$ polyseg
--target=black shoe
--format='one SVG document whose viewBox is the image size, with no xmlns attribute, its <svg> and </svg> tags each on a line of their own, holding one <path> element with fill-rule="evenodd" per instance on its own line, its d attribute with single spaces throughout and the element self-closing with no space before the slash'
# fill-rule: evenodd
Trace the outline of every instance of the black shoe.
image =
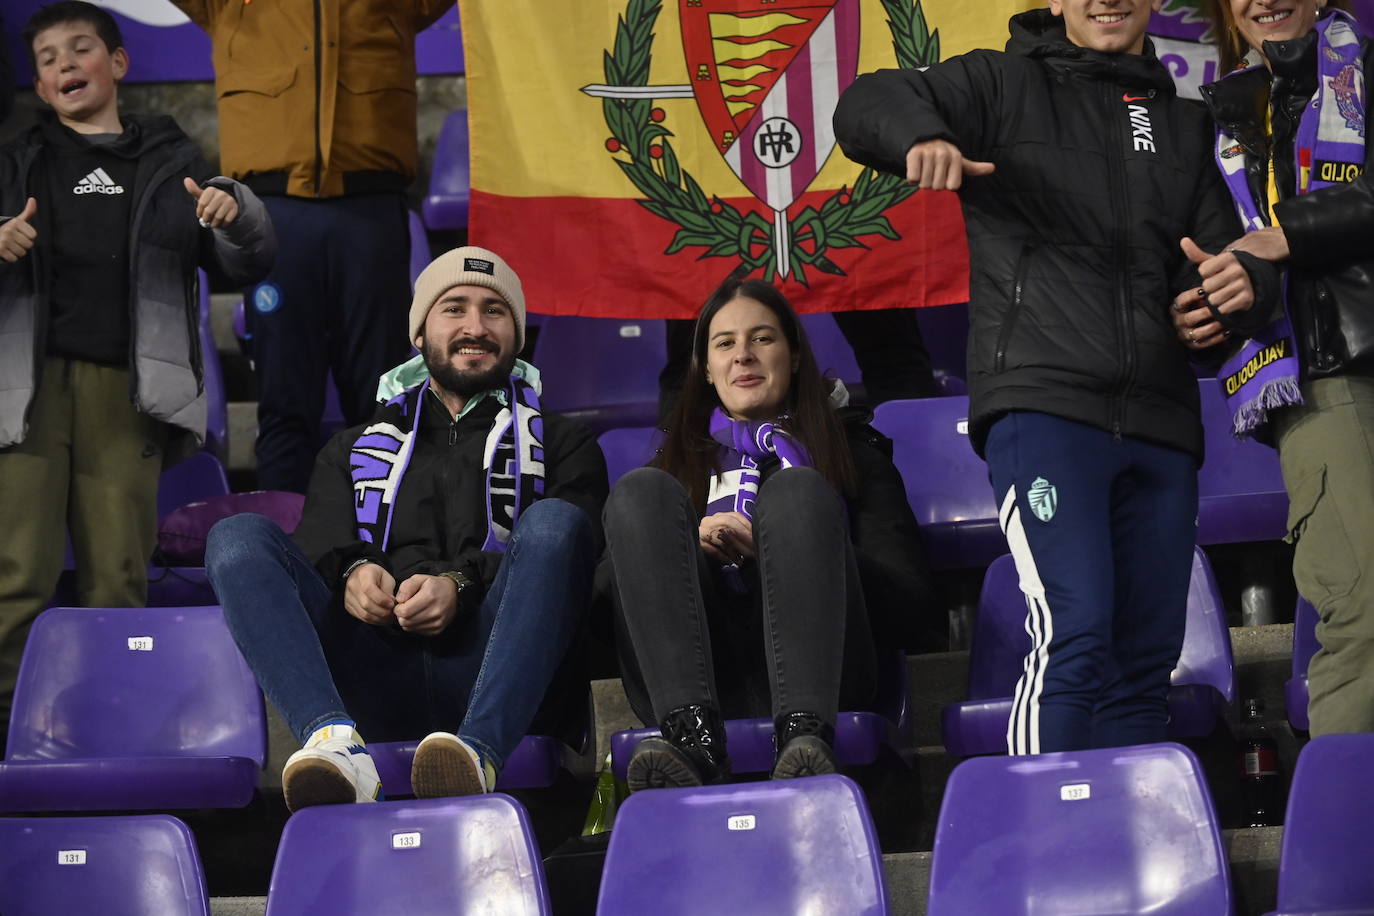
<svg viewBox="0 0 1374 916">
<path fill-rule="evenodd" d="M 833 750 L 834 728 L 812 713 L 795 712 L 776 718 L 774 739 L 777 757 L 770 778 L 781 779 L 836 773 L 837 766 Z"/>
<path fill-rule="evenodd" d="M 627 784 L 631 793 L 646 788 L 687 787 L 723 782 L 729 777 L 730 767 L 725 747 L 725 730 L 719 715 L 714 709 L 699 704 L 677 708 L 669 713 L 661 725 L 662 737 L 647 738 L 639 743 L 627 767 Z"/>
</svg>

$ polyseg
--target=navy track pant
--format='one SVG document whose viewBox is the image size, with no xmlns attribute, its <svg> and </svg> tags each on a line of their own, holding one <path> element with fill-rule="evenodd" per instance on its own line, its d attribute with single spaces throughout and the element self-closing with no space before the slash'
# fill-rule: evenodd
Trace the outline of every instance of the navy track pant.
<svg viewBox="0 0 1374 916">
<path fill-rule="evenodd" d="M 410 243 L 404 197 L 398 193 L 378 193 L 316 200 L 273 195 L 263 197 L 276 229 L 280 249 L 269 277 L 246 293 L 245 305 L 259 387 L 258 434 L 255 446 L 259 488 L 305 492 L 320 444 L 320 422 L 325 403 L 327 377 L 332 371 L 346 428 L 367 420 L 375 409 L 378 377 L 408 357 L 407 324 L 411 293 L 408 271 Z"/>
<path fill-rule="evenodd" d="M 1013 555 L 1027 606 L 1026 628 L 1032 643 L 1016 688 L 1008 732 L 1009 753 L 1030 754 L 1147 743 L 1166 740 L 1168 682 L 1182 650 L 1198 502 L 1195 458 L 1182 451 L 1112 434 L 1095 427 L 1036 412 L 1012 412 L 998 420 L 990 430 L 985 451 L 1000 512 L 1000 522 Z"/>
</svg>

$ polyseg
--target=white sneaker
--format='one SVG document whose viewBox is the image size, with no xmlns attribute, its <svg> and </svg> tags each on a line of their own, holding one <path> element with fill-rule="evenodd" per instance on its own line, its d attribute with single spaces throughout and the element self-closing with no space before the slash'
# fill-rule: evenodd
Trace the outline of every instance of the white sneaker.
<svg viewBox="0 0 1374 916">
<path fill-rule="evenodd" d="M 293 812 L 309 806 L 377 801 L 381 793 L 381 785 L 375 764 L 356 730 L 348 726 L 327 726 L 316 731 L 306 745 L 289 757 L 283 771 L 282 782 L 287 808 Z"/>
<path fill-rule="evenodd" d="M 492 792 L 496 779 L 495 769 L 489 763 L 483 764 L 477 751 L 453 733 L 435 732 L 423 739 L 417 747 L 413 760 L 411 779 L 413 792 L 417 798 L 428 798 L 482 794 Z"/>
</svg>

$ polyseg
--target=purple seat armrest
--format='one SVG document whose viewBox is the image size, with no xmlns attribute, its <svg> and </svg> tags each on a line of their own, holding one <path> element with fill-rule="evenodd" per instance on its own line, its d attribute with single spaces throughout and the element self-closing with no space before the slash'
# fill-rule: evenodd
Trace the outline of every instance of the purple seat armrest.
<svg viewBox="0 0 1374 916">
<path fill-rule="evenodd" d="M 241 808 L 251 803 L 258 784 L 259 766 L 247 757 L 174 757 L 170 756 L 57 760 L 21 760 L 0 762 L 0 812 L 131 810 L 217 808 Z"/>
</svg>

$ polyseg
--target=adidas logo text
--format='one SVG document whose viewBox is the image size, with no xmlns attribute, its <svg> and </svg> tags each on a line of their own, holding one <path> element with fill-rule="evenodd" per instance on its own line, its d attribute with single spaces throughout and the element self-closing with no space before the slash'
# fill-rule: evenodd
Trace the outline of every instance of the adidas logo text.
<svg viewBox="0 0 1374 916">
<path fill-rule="evenodd" d="M 74 193 L 80 195 L 96 193 L 110 195 L 123 194 L 125 189 L 113 181 L 103 168 L 97 168 L 79 181 L 73 188 Z"/>
</svg>

